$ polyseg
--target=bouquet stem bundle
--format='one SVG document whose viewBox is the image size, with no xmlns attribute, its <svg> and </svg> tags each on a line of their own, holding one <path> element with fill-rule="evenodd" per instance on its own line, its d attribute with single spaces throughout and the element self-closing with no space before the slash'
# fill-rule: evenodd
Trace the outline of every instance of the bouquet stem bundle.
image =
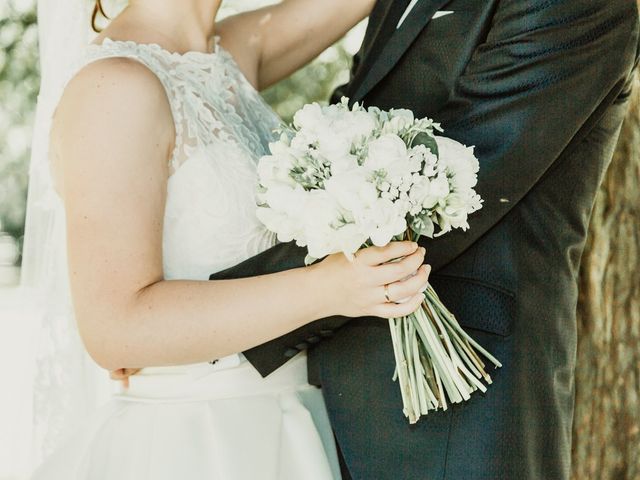
<svg viewBox="0 0 640 480">
<path fill-rule="evenodd" d="M 426 415 L 430 410 L 448 409 L 447 396 L 450 403 L 459 403 L 468 399 L 475 390 L 486 392 L 487 388 L 481 381 L 491 384 L 492 380 L 485 368 L 485 364 L 480 357 L 480 353 L 497 368 L 502 366 L 500 362 L 469 336 L 461 327 L 453 314 L 445 307 L 430 284 L 425 292 L 425 300 L 417 311 L 406 317 L 389 320 L 390 329 L 396 363 L 394 379 L 399 382 L 403 403 L 403 412 L 411 424 L 415 424 L 421 416 Z"/>
</svg>

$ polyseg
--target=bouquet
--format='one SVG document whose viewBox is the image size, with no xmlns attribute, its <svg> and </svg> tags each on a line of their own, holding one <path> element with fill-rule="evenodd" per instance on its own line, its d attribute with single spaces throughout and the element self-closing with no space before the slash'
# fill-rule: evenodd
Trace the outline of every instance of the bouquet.
<svg viewBox="0 0 640 480">
<path fill-rule="evenodd" d="M 330 254 L 341 252 L 351 258 L 359 248 L 373 245 L 384 246 L 393 240 L 418 240 L 419 236 L 438 237 L 454 229 L 469 229 L 468 216 L 482 207 L 482 200 L 475 191 L 479 163 L 472 150 L 447 137 L 434 135 L 435 131 L 442 132 L 440 125 L 427 118 L 416 119 L 410 110 L 383 111 L 373 107 L 366 109 L 356 103 L 351 109 L 345 97 L 339 105 L 308 104 L 296 113 L 292 125 L 281 127 L 279 140 L 270 145 L 271 154 L 259 159 L 258 218 L 284 242 L 293 241 L 308 249 L 307 264 Z M 414 313 L 404 318 L 388 319 L 396 362 L 394 379 L 399 381 L 403 402 L 403 412 L 411 424 L 431 410 L 446 409 L 448 402 L 458 403 L 468 399 L 475 390 L 485 391 L 491 380 L 479 353 L 498 368 L 502 365 L 467 334 L 429 285 L 422 306 Z"/>
</svg>

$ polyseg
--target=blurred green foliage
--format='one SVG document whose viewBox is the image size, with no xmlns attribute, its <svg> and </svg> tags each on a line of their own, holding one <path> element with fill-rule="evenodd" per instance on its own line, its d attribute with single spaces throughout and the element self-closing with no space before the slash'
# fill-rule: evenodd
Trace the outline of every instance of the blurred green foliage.
<svg viewBox="0 0 640 480">
<path fill-rule="evenodd" d="M 0 4 L 0 231 L 4 230 L 19 241 L 23 234 L 27 184 L 27 174 L 31 137 L 31 132 L 39 83 L 36 16 L 34 2 L 30 0 L 26 1 L 9 0 Z"/>
<path fill-rule="evenodd" d="M 326 102 L 335 88 L 348 80 L 348 73 L 351 63 L 351 56 L 347 52 L 342 44 L 337 45 L 323 53 L 318 59 L 303 69 L 265 91 L 263 95 L 266 100 L 285 121 L 290 121 L 297 110 L 309 102 Z"/>
<path fill-rule="evenodd" d="M 5 0 L 0 5 L 0 232 L 4 231 L 13 237 L 20 245 L 23 237 L 28 178 L 28 169 L 32 128 L 39 84 L 38 43 L 35 0 Z M 335 87 L 347 80 L 350 57 L 343 44 L 338 44 L 325 52 L 310 65 L 264 92 L 265 98 L 284 119 L 289 121 L 295 112 L 306 103 L 314 101 L 326 101 Z M 257 5 L 264 0 L 254 0 Z"/>
</svg>

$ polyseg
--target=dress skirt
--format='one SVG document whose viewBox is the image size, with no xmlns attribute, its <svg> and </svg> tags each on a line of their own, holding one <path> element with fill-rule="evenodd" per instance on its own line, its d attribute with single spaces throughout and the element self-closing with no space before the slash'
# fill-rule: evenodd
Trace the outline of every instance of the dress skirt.
<svg viewBox="0 0 640 480">
<path fill-rule="evenodd" d="M 178 367 L 146 368 L 130 379 L 130 387 L 117 395 L 97 413 L 95 417 L 37 470 L 32 478 L 40 480 L 333 480 L 341 478 L 334 438 L 320 389 L 307 383 L 306 356 L 304 351 L 266 378 L 262 378 L 252 365 L 239 355 L 234 366 L 201 364 Z"/>
</svg>

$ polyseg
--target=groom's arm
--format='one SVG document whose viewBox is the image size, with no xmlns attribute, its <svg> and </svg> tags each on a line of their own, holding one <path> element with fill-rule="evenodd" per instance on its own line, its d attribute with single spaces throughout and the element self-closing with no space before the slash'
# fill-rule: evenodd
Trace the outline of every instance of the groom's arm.
<svg viewBox="0 0 640 480">
<path fill-rule="evenodd" d="M 264 378 L 298 353 L 332 336 L 335 331 L 349 321 L 349 317 L 333 316 L 310 323 L 281 337 L 243 352 L 246 357 Z M 210 276 L 210 280 L 225 280 L 250 277 L 269 274 L 305 266 L 304 260 L 307 254 L 307 249 L 296 246 L 295 242 L 279 244 L 235 266 Z"/>
<path fill-rule="evenodd" d="M 443 111 L 438 112 L 437 121 L 441 122 L 447 135 L 468 145 L 475 145 L 481 165 L 477 190 L 484 199 L 484 207 L 470 217 L 470 230 L 466 232 L 453 231 L 440 239 L 425 240 L 429 260 L 435 271 L 455 259 L 510 211 L 544 175 L 553 174 L 553 164 L 562 162 L 599 121 L 612 103 L 622 100 L 630 86 L 629 80 L 638 45 L 638 13 L 634 0 L 594 0 L 590 2 L 548 2 L 544 5 L 518 0 L 506 0 L 499 2 L 487 39 L 478 46 Z"/>
</svg>

